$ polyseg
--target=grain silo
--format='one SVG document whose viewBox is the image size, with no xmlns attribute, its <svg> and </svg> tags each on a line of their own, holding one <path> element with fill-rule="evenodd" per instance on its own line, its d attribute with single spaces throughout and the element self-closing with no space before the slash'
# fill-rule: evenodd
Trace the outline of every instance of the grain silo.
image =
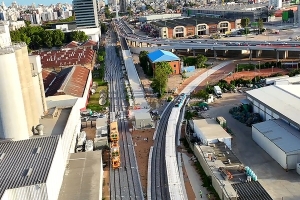
<svg viewBox="0 0 300 200">
<path fill-rule="evenodd" d="M 30 125 L 30 130 L 32 130 L 32 127 L 36 127 L 39 123 L 39 119 L 40 117 L 36 108 L 37 104 L 35 96 L 35 92 L 33 84 L 32 75 L 32 67 L 31 67 L 28 55 L 28 51 L 27 47 L 25 43 L 24 42 L 22 46 L 21 46 L 23 57 L 23 63 L 20 67 L 19 65 L 19 71 L 22 70 L 24 70 L 25 80 L 23 81 L 27 81 L 23 83 L 22 78 L 21 76 L 20 78 L 21 86 L 22 88 L 22 92 L 26 95 L 28 95 L 30 100 L 28 107 L 26 106 L 25 105 L 25 110 L 28 109 L 32 110 L 31 111 L 32 124 L 27 124 Z M 23 88 L 26 91 L 24 92 L 23 92 Z M 22 87 L 23 84 L 24 87 Z"/>
<path fill-rule="evenodd" d="M 24 106 L 22 93 L 20 81 L 18 70 L 18 65 L 16 59 L 16 55 L 13 48 L 4 48 L 0 50 L 0 105 L 0 121 L 1 119 L 0 128 L 0 137 L 5 139 L 20 140 L 29 138 L 26 115 Z"/>
</svg>

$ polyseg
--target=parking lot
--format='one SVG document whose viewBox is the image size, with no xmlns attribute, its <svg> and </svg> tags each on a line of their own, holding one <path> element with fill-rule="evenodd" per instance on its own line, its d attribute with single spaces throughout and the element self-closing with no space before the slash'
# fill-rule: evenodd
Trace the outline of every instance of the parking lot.
<svg viewBox="0 0 300 200">
<path fill-rule="evenodd" d="M 234 135 L 233 136 L 232 145 L 233 151 L 240 160 L 245 166 L 249 166 L 256 174 L 258 176 L 258 180 L 274 200 L 300 200 L 300 175 L 296 174 L 296 170 L 291 170 L 287 172 L 274 160 L 261 148 L 252 140 L 251 127 L 248 127 L 245 125 L 232 118 L 228 111 L 231 108 L 238 105 L 241 98 L 241 94 L 238 94 L 236 98 L 234 98 L 234 94 L 229 94 L 229 99 L 224 97 L 224 100 L 217 100 L 217 103 L 212 105 L 208 111 L 206 111 L 206 115 L 215 118 L 219 116 L 223 116 L 226 119 L 228 127 L 231 129 Z"/>
</svg>

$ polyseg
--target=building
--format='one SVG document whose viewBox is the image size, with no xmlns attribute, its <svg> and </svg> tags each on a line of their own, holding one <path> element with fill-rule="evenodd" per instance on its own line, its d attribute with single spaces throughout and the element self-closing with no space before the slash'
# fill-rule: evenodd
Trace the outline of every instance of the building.
<svg viewBox="0 0 300 200">
<path fill-rule="evenodd" d="M 1 93 L 0 104 L 1 121 L 0 130 L 0 138 L 16 140 L 28 139 L 34 132 L 34 128 L 39 124 L 39 120 L 47 110 L 47 106 L 46 104 L 41 70 L 40 57 L 38 56 L 28 56 L 28 50 L 25 43 L 21 43 L 11 46 L 10 37 L 7 23 L 0 23 L 0 29 L 4 30 L 1 34 L 2 40 L 0 46 L 2 47 L 0 57 L 1 66 L 0 71 L 0 77 L 1 81 L 0 88 Z M 18 125 L 16 126 L 16 121 Z"/>
<path fill-rule="evenodd" d="M 225 143 L 228 148 L 231 149 L 231 140 L 232 138 L 214 119 L 201 119 L 199 120 L 190 120 L 189 122 L 194 131 L 194 133 L 193 137 L 194 137 L 200 140 L 202 144 L 206 145 L 215 144 L 219 142 L 221 142 Z"/>
<path fill-rule="evenodd" d="M 75 14 L 76 23 L 78 28 L 97 28 L 99 27 L 98 12 L 97 5 L 97 1 L 95 0 L 73 0 L 73 7 Z"/>
<path fill-rule="evenodd" d="M 292 127 L 287 123 L 280 119 L 275 120 L 270 120 L 260 123 L 252 125 L 252 137 L 255 142 L 263 149 L 286 170 L 292 169 L 296 169 L 297 163 L 300 163 L 300 135 L 299 130 Z"/>
<path fill-rule="evenodd" d="M 269 86 L 257 89 L 251 90 L 246 92 L 247 94 L 247 98 L 253 107 L 253 113 L 259 113 L 263 121 L 274 119 L 281 119 L 287 123 L 291 126 L 299 130 L 300 130 L 300 120 L 299 116 L 300 110 L 300 86 L 296 85 L 279 85 L 275 86 Z"/>
<path fill-rule="evenodd" d="M 152 119 L 149 113 L 145 112 L 136 112 L 134 113 L 135 121 L 135 128 L 138 129 L 149 128 L 153 128 L 154 126 L 153 120 Z"/>
<path fill-rule="evenodd" d="M 200 36 L 202 35 L 206 35 L 218 33 L 225 33 L 229 32 L 233 29 L 240 28 L 240 19 L 235 20 L 231 20 L 219 18 L 199 17 L 193 17 L 191 18 L 184 18 L 168 20 L 162 20 L 151 22 L 150 23 L 153 28 L 159 32 L 159 36 L 163 38 L 174 38 L 187 37 L 196 35 Z"/>
<path fill-rule="evenodd" d="M 43 76 L 45 93 L 46 97 L 51 96 L 65 95 L 69 95 L 75 97 L 82 98 L 86 102 L 84 107 L 80 109 L 84 109 L 88 102 L 90 94 L 90 89 L 92 85 L 92 78 L 91 71 L 85 67 L 79 66 L 73 66 L 75 67 L 70 67 L 64 69 L 58 73 L 50 71 L 46 69 L 43 70 Z"/>
<path fill-rule="evenodd" d="M 159 50 L 152 52 L 148 54 L 148 58 L 150 62 L 150 66 L 153 68 L 153 72 L 154 71 L 157 64 L 157 63 L 162 62 L 168 62 L 172 68 L 173 70 L 173 74 L 180 74 L 181 72 L 181 65 L 180 58 L 176 56 L 176 55 L 171 52 L 162 50 Z"/>
<path fill-rule="evenodd" d="M 1 177 L 0 182 L 1 186 L 0 193 L 0 198 L 4 200 L 20 200 L 29 199 L 33 200 L 44 199 L 57 199 L 59 194 L 60 188 L 62 184 L 64 171 L 66 164 L 66 158 L 63 157 L 62 142 L 60 136 L 53 136 L 49 137 L 43 137 L 32 139 L 10 142 L 0 142 L 1 156 Z M 14 167 L 12 172 L 12 166 Z"/>
<path fill-rule="evenodd" d="M 123 13 L 127 13 L 127 0 L 122 0 L 118 1 L 120 2 L 120 12 Z"/>
<path fill-rule="evenodd" d="M 242 5 L 239 3 L 235 4 L 219 5 L 210 6 L 206 6 L 199 8 L 189 8 L 185 10 L 185 12 L 187 16 L 191 16 L 215 18 L 231 19 L 234 20 L 245 18 L 249 18 L 251 22 L 254 22 L 260 20 L 258 19 L 263 19 L 263 21 L 268 21 L 268 7 L 268 3 L 252 4 L 244 4 Z"/>
<path fill-rule="evenodd" d="M 145 22 L 156 20 L 167 19 L 178 18 L 183 16 L 180 14 L 173 13 L 171 14 L 161 14 L 147 15 L 138 17 L 139 21 L 140 22 L 144 23 Z"/>
<path fill-rule="evenodd" d="M 32 55 L 40 55 L 41 59 L 42 68 L 58 72 L 65 68 L 76 66 L 80 65 L 81 66 L 85 67 L 91 70 L 94 68 L 96 57 L 96 52 L 90 48 L 89 44 L 87 47 L 81 46 L 83 47 L 75 49 L 67 48 L 59 50 L 55 50 L 44 52 L 41 51 L 33 52 Z"/>
</svg>

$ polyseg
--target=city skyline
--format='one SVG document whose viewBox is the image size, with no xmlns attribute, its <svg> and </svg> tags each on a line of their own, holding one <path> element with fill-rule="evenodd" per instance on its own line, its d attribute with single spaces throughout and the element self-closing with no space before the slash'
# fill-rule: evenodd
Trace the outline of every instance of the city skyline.
<svg viewBox="0 0 300 200">
<path fill-rule="evenodd" d="M 45 2 L 44 0 L 35 0 L 30 3 L 28 1 L 24 0 L 19 0 L 17 1 L 16 1 L 18 5 L 26 6 L 27 5 L 31 5 L 33 3 L 37 4 L 35 5 L 42 4 L 48 6 L 52 4 L 63 3 L 61 4 L 65 3 L 72 4 L 72 0 L 63 0 L 63 2 L 58 0 L 50 0 Z M 14 0 L 9 0 L 5 1 L 1 1 L 4 2 L 7 7 L 11 5 Z"/>
</svg>

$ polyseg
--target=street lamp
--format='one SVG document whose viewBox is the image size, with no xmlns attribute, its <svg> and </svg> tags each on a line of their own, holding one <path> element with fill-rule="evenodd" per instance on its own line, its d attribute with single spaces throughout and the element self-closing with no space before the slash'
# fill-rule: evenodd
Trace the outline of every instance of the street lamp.
<svg viewBox="0 0 300 200">
<path fill-rule="evenodd" d="M 236 64 L 236 72 L 238 72 L 238 64 Z"/>
<path fill-rule="evenodd" d="M 259 73 L 260 71 L 260 61 L 258 61 L 259 67 Z"/>
</svg>

